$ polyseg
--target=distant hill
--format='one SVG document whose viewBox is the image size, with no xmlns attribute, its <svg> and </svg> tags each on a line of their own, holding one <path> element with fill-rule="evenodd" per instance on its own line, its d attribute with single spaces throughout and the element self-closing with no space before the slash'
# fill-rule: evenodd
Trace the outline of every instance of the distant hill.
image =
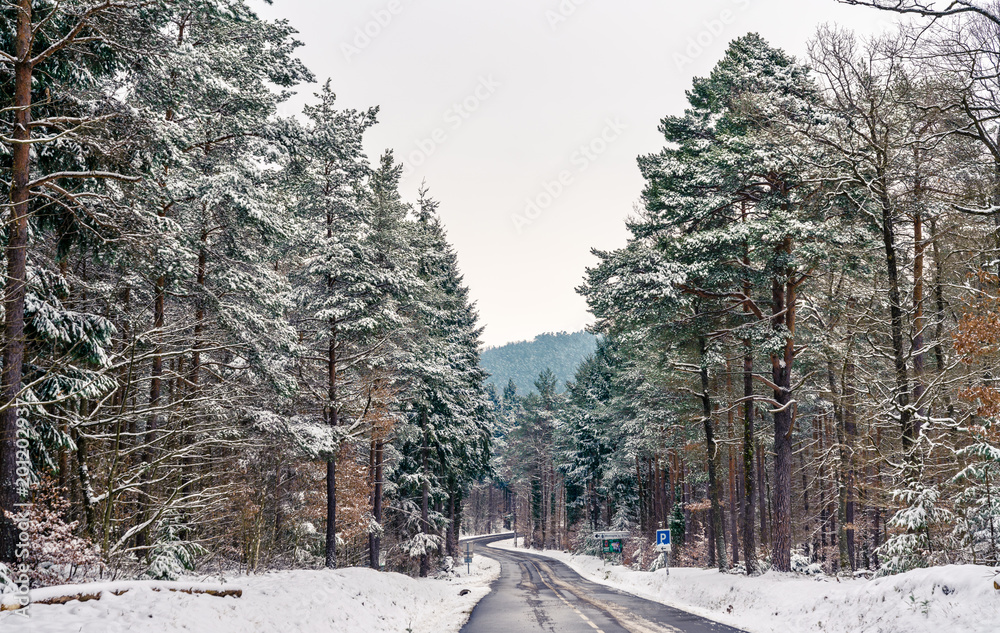
<svg viewBox="0 0 1000 633">
<path fill-rule="evenodd" d="M 517 387 L 519 395 L 525 395 L 535 390 L 534 381 L 545 368 L 551 369 L 559 380 L 559 389 L 564 391 L 566 382 L 573 379 L 576 369 L 583 360 L 596 349 L 597 341 L 596 336 L 584 331 L 572 333 L 547 333 L 537 336 L 534 340 L 510 343 L 500 347 L 486 349 L 482 354 L 481 366 L 492 375 L 488 381 L 493 383 L 500 393 L 506 386 L 509 379 L 513 379 Z"/>
</svg>

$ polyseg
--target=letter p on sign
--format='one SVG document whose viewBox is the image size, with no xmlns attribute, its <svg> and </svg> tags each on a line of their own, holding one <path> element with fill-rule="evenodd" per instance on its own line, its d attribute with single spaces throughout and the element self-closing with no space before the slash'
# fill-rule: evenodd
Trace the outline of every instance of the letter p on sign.
<svg viewBox="0 0 1000 633">
<path fill-rule="evenodd" d="M 670 530 L 657 530 L 656 535 L 656 547 L 666 547 L 670 546 L 671 542 L 670 537 Z"/>
</svg>

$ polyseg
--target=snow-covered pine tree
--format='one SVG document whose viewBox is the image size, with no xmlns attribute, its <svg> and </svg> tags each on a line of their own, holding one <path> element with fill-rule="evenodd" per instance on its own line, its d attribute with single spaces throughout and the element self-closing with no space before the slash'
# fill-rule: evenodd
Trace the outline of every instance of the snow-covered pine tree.
<svg viewBox="0 0 1000 633">
<path fill-rule="evenodd" d="M 161 449 L 161 432 L 180 432 L 188 445 L 217 436 L 216 429 L 234 432 L 266 395 L 290 390 L 286 359 L 295 334 L 283 320 L 285 292 L 275 266 L 285 235 L 284 200 L 273 192 L 280 139 L 266 130 L 283 130 L 274 124 L 277 105 L 287 94 L 281 91 L 311 76 L 292 55 L 297 44 L 288 25 L 261 21 L 244 2 L 221 2 L 180 2 L 157 14 L 163 49 L 134 73 L 134 93 L 153 132 L 147 159 L 149 197 L 143 198 L 158 219 L 159 239 L 142 267 L 149 286 L 133 289 L 136 296 L 150 294 L 153 308 L 147 335 L 152 344 L 148 391 L 149 415 L 137 425 L 146 429 L 144 461 L 156 460 Z M 172 467 L 182 474 L 163 490 L 164 494 L 179 485 L 185 496 L 196 495 L 201 486 L 193 482 L 203 475 L 194 464 L 205 458 L 205 450 L 194 445 Z M 156 412 L 164 407 L 184 409 L 183 429 L 174 426 L 178 421 Z M 143 529 L 137 533 L 137 544 L 150 545 Z"/>
<path fill-rule="evenodd" d="M 36 78 L 31 132 L 36 138 L 29 207 L 33 238 L 27 252 L 28 289 L 23 313 L 31 340 L 25 350 L 26 379 L 45 389 L 45 406 L 31 409 L 36 466 L 58 475 L 80 515 L 82 532 L 102 541 L 104 557 L 125 553 L 135 545 L 149 546 L 145 534 L 159 521 L 168 498 L 184 521 L 222 499 L 212 485 L 226 485 L 215 466 L 205 463 L 206 441 L 216 441 L 244 418 L 247 391 L 269 396 L 280 389 L 290 330 L 281 324 L 280 281 L 273 270 L 282 209 L 263 185 L 276 161 L 275 143 L 261 135 L 281 96 L 271 86 L 287 87 L 309 75 L 290 55 L 296 46 L 287 25 L 262 23 L 243 2 L 149 4 L 141 2 L 32 3 L 35 16 L 15 8 L 3 9 L 3 20 L 19 15 L 36 26 L 32 65 Z M 22 392 L 22 401 L 39 401 L 30 391 Z M 20 57 L 0 58 L 16 68 Z M 190 524 L 178 534 L 192 537 Z"/>
<path fill-rule="evenodd" d="M 30 401 L 43 402 L 30 393 L 42 378 L 37 374 L 25 385 L 26 342 L 29 318 L 50 336 L 51 352 L 77 354 L 77 339 L 101 358 L 111 329 L 109 324 L 94 316 L 70 311 L 56 299 L 63 281 L 31 270 L 55 269 L 52 259 L 32 260 L 32 244 L 52 228 L 52 219 L 62 217 L 63 237 L 82 231 L 98 241 L 112 237 L 123 221 L 122 185 L 136 179 L 129 164 L 120 172 L 134 146 L 126 139 L 117 139 L 111 123 L 127 111 L 119 96 L 107 89 L 110 77 L 125 71 L 134 54 L 131 26 L 139 26 L 141 2 L 104 2 L 81 0 L 58 2 L 19 0 L 0 8 L 0 74 L 5 106 L 0 117 L 5 131 L 0 147 L 0 169 L 9 188 L 4 215 L 5 298 L 2 370 L 0 396 L 0 561 L 13 561 L 17 532 L 7 515 L 25 491 L 17 489 L 15 447 L 18 417 L 29 412 L 21 408 Z M 50 381 L 47 396 L 57 395 L 55 403 L 101 391 L 93 375 L 68 373 L 68 381 Z M 50 448 L 69 448 L 68 435 L 61 429 Z M 32 278 L 42 295 L 32 293 Z M 73 239 L 63 242 L 63 255 Z"/>
<path fill-rule="evenodd" d="M 337 110 L 334 95 L 328 83 L 318 95 L 319 104 L 305 108 L 308 122 L 291 168 L 296 188 L 297 232 L 289 277 L 293 287 L 294 319 L 303 347 L 299 372 L 301 408 L 292 429 L 309 453 L 327 462 L 327 512 L 326 563 L 329 568 L 337 565 L 336 461 L 345 440 L 364 432 L 364 404 L 369 391 L 369 372 L 391 366 L 388 358 L 395 353 L 394 334 L 404 321 L 398 306 L 416 284 L 410 253 L 400 232 L 405 230 L 406 206 L 398 201 L 398 170 L 390 155 L 384 157 L 380 169 L 372 171 L 361 148 L 363 134 L 375 121 L 376 111 Z"/>
<path fill-rule="evenodd" d="M 568 480 L 577 483 L 585 490 L 583 503 L 590 528 L 595 531 L 601 527 L 601 494 L 605 481 L 605 473 L 609 468 L 607 462 L 616 449 L 621 438 L 622 425 L 617 424 L 611 410 L 611 401 L 614 394 L 613 375 L 617 366 L 612 339 L 606 338 L 599 341 L 597 350 L 580 365 L 573 382 L 568 389 L 568 400 L 563 431 L 567 441 L 566 453 L 560 456 L 560 461 L 565 465 Z"/>
<path fill-rule="evenodd" d="M 149 223 L 148 237 L 132 245 L 118 245 L 93 273 L 95 290 L 116 322 L 123 325 L 116 352 L 119 369 L 113 405 L 102 409 L 86 424 L 91 449 L 77 460 L 102 473 L 100 531 L 106 557 L 145 554 L 166 531 L 161 519 L 169 512 L 182 538 L 219 538 L 223 531 L 209 527 L 232 512 L 218 491 L 233 483 L 210 463 L 225 453 L 218 448 L 235 440 L 245 441 L 252 409 L 291 387 L 284 368 L 294 333 L 283 321 L 282 282 L 275 271 L 284 224 L 284 208 L 272 185 L 279 145 L 261 130 L 273 130 L 277 105 L 286 95 L 280 91 L 310 75 L 292 55 L 296 44 L 287 25 L 264 23 L 242 2 L 180 2 L 143 11 L 140 38 L 149 54 L 138 57 L 118 80 L 117 90 L 129 98 L 131 117 L 123 131 L 142 144 L 133 161 L 144 179 L 132 194 L 132 208 Z M 136 499 L 135 479 L 144 483 Z"/>
<path fill-rule="evenodd" d="M 408 386 L 404 400 L 410 423 L 401 431 L 401 461 L 394 475 L 398 480 L 400 513 L 405 519 L 404 528 L 410 537 L 407 546 L 412 557 L 419 558 L 420 576 L 429 574 L 432 551 L 444 544 L 454 556 L 461 517 L 462 492 L 467 484 L 487 474 L 491 451 L 492 411 L 484 384 L 486 376 L 479 363 L 481 329 L 477 323 L 477 315 L 459 271 L 457 259 L 437 215 L 438 204 L 421 188 L 412 240 L 416 250 L 418 275 L 422 285 L 406 309 L 410 317 L 411 335 L 405 347 L 406 359 L 403 370 Z"/>
<path fill-rule="evenodd" d="M 797 354 L 796 315 L 799 288 L 825 249 L 838 240 L 837 226 L 810 205 L 807 172 L 811 146 L 797 142 L 793 132 L 797 125 L 815 124 L 819 93 L 809 78 L 807 68 L 753 33 L 734 41 L 708 78 L 697 79 L 688 95 L 689 107 L 682 117 L 666 117 L 660 127 L 669 145 L 660 153 L 639 160 L 648 184 L 644 195 L 648 216 L 639 233 L 658 241 L 667 259 L 683 265 L 687 279 L 680 285 L 684 293 L 742 310 L 745 332 L 733 333 L 770 356 L 771 376 L 753 375 L 773 391 L 775 474 L 775 534 L 771 563 L 779 570 L 790 570 L 791 526 L 791 465 L 792 427 L 797 405 L 793 392 L 792 371 Z"/>
</svg>

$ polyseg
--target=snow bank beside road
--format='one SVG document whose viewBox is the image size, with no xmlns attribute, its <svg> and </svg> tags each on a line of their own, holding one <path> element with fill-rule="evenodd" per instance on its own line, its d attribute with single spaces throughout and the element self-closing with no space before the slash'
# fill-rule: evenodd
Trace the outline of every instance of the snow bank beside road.
<svg viewBox="0 0 1000 633">
<path fill-rule="evenodd" d="M 992 585 L 999 570 L 981 566 L 956 565 L 917 570 L 905 574 L 873 580 L 804 577 L 800 575 L 771 572 L 755 578 L 720 573 L 712 569 L 671 568 L 669 578 L 662 572 L 637 572 L 621 566 L 603 563 L 598 557 L 573 555 L 557 551 L 536 552 L 563 562 L 590 580 L 755 633 L 819 632 L 830 633 L 995 633 L 1000 630 L 1000 593 Z M 514 549 L 512 539 L 493 545 L 503 549 Z"/>
<path fill-rule="evenodd" d="M 414 579 L 396 573 L 381 573 L 365 568 L 316 571 L 282 571 L 231 580 L 231 586 L 244 589 L 241 598 L 226 598 L 170 592 L 157 592 L 140 584 L 120 596 L 107 593 L 99 600 L 53 605 L 32 605 L 27 618 L 17 612 L 6 612 L 0 616 L 0 629 L 5 633 L 186 633 L 271 633 L 275 631 L 319 633 L 400 633 L 411 630 L 415 633 L 455 633 L 465 623 L 476 603 L 489 592 L 489 583 L 499 575 L 499 563 L 477 555 L 472 566 L 472 575 L 466 576 L 464 564 L 455 577 L 447 579 Z M 470 592 L 463 596 L 458 595 L 465 588 Z"/>
</svg>

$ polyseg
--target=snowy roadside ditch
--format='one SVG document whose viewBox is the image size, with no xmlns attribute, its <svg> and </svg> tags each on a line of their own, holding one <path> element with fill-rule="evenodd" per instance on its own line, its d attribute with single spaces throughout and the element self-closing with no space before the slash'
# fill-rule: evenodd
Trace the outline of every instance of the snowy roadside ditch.
<svg viewBox="0 0 1000 633">
<path fill-rule="evenodd" d="M 453 573 L 436 578 L 418 579 L 395 573 L 379 572 L 366 568 L 282 571 L 229 579 L 222 587 L 242 590 L 242 597 L 220 597 L 163 590 L 148 583 L 114 583 L 115 589 L 129 589 L 119 595 L 105 590 L 98 599 L 82 602 L 75 600 L 62 604 L 32 604 L 26 615 L 13 610 L 0 613 L 0 629 L 5 633 L 174 633 L 197 631 L 217 633 L 325 632 L 378 633 L 457 633 L 467 620 L 474 606 L 489 592 L 490 583 L 500 575 L 499 563 L 483 556 L 474 556 L 469 575 L 464 564 L 455 566 Z M 39 598 L 89 588 L 85 585 L 38 589 Z M 90 588 L 93 594 L 105 588 L 99 583 Z"/>
<path fill-rule="evenodd" d="M 754 633 L 820 632 L 827 633 L 996 633 L 1000 628 L 1000 591 L 993 588 L 1000 570 L 982 566 L 954 565 L 915 570 L 907 573 L 873 580 L 818 577 L 772 572 L 753 578 L 697 568 L 671 568 L 669 577 L 662 570 L 654 572 L 635 571 L 594 557 L 549 550 L 539 551 L 513 547 L 513 539 L 492 544 L 497 548 L 540 555 L 563 562 L 589 580 Z"/>
</svg>

